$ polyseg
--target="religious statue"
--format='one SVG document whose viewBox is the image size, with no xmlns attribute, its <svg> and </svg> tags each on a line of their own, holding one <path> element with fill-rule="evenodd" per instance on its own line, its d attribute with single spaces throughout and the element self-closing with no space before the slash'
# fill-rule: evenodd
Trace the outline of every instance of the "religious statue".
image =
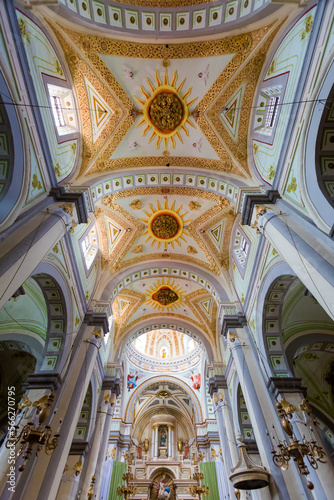
<svg viewBox="0 0 334 500">
<path fill-rule="evenodd" d="M 137 447 L 137 458 L 141 460 L 142 458 L 142 451 L 143 447 L 141 442 L 140 442 Z"/>
<path fill-rule="evenodd" d="M 186 459 L 188 458 L 189 452 L 189 445 L 186 441 L 184 444 L 184 457 L 182 458 Z"/>
<path fill-rule="evenodd" d="M 167 442 L 166 432 L 163 430 L 161 434 L 160 441 L 160 446 L 162 447 L 166 447 L 166 440 Z"/>
<path fill-rule="evenodd" d="M 165 474 L 160 481 L 159 485 L 158 496 L 158 500 L 167 500 L 170 498 L 171 490 L 170 488 L 167 484 L 165 480 Z"/>
</svg>

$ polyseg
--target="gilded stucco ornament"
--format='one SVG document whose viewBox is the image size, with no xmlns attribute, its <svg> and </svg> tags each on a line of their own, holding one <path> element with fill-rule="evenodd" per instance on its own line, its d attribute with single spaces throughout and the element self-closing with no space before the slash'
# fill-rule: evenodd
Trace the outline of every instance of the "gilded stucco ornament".
<svg viewBox="0 0 334 500">
<path fill-rule="evenodd" d="M 198 202 L 194 201 L 190 201 L 189 205 L 189 209 L 192 210 L 197 210 L 201 208 L 201 206 Z"/>
<path fill-rule="evenodd" d="M 168 208 L 168 203 L 166 199 L 164 205 L 162 208 L 157 200 L 157 209 L 154 209 L 150 203 L 151 214 L 145 212 L 147 219 L 139 219 L 147 224 L 147 228 L 143 235 L 147 235 L 145 242 L 151 240 L 151 247 L 156 243 L 158 249 L 162 243 L 166 250 L 169 243 L 173 249 L 176 242 L 180 247 L 181 245 L 180 240 L 186 241 L 184 236 L 190 236 L 184 229 L 184 224 L 190 221 L 183 219 L 187 212 L 181 214 L 182 206 L 181 204 L 175 211 L 175 201 L 173 201 L 170 208 Z"/>
<path fill-rule="evenodd" d="M 190 115 L 189 108 L 196 98 L 186 102 L 191 92 L 191 87 L 185 94 L 181 93 L 185 79 L 176 87 L 177 73 L 175 70 L 172 81 L 169 83 L 167 69 L 165 69 L 164 82 L 160 80 L 159 72 L 155 71 L 156 87 L 147 77 L 147 81 L 151 91 L 151 96 L 142 86 L 140 88 L 145 100 L 134 97 L 142 106 L 143 119 L 138 123 L 137 127 L 144 125 L 143 137 L 148 131 L 152 132 L 149 141 L 150 143 L 156 137 L 156 148 L 158 149 L 162 138 L 164 142 L 164 149 L 167 150 L 169 139 L 174 149 L 175 147 L 175 136 L 183 143 L 180 133 L 183 131 L 187 137 L 189 134 L 186 125 L 194 126 L 191 122 L 188 117 Z"/>
<path fill-rule="evenodd" d="M 142 208 L 142 204 L 141 200 L 137 199 L 135 200 L 134 200 L 130 203 L 130 207 L 135 210 L 140 210 Z"/>
<path fill-rule="evenodd" d="M 143 251 L 143 245 L 137 245 L 132 251 L 132 253 L 139 254 L 137 253 L 142 253 Z"/>
<path fill-rule="evenodd" d="M 157 283 L 151 286 L 145 295 L 146 295 L 147 299 L 145 303 L 151 306 L 156 309 L 163 311 L 163 310 L 172 311 L 176 309 L 182 305 L 185 292 L 181 290 L 180 286 L 176 284 L 168 278 L 165 284 L 164 278 L 162 281 L 158 280 Z"/>
<path fill-rule="evenodd" d="M 192 246 L 190 244 L 187 248 L 187 253 L 190 254 L 196 254 L 198 253 L 196 249 Z"/>
<path fill-rule="evenodd" d="M 263 46 L 267 43 L 272 25 L 251 32 L 217 40 L 175 44 L 151 44 L 123 41 L 80 33 L 63 26 L 50 24 L 64 50 L 71 71 L 79 101 L 82 117 L 84 145 L 82 172 L 96 173 L 108 170 L 156 165 L 165 165 L 165 157 L 145 157 L 111 158 L 116 148 L 124 137 L 135 120 L 132 113 L 133 107 L 131 100 L 99 56 L 100 53 L 114 56 L 162 60 L 180 59 L 230 54 L 235 55 L 214 84 L 215 97 L 210 87 L 207 99 L 202 99 L 198 110 L 201 112 L 193 114 L 200 126 L 208 129 L 208 135 L 212 134 L 206 122 L 201 122 L 205 111 L 237 71 L 253 50 L 264 40 Z M 170 157 L 170 165 L 174 166 L 206 168 L 223 171 L 228 171 L 240 175 L 245 175 L 242 171 L 232 160 L 220 139 L 213 135 L 208 138 L 221 160 L 214 160 L 206 158 L 180 157 Z M 114 112 L 111 118 L 112 123 L 108 124 L 98 140 L 93 144 L 84 78 L 88 79 Z M 248 145 L 237 145 L 241 155 L 241 151 Z M 265 52 L 268 47 L 261 47 L 261 52 Z M 246 106 L 244 112 L 248 124 Z M 247 131 L 243 137 L 247 138 Z M 79 54 L 83 54 L 83 60 Z"/>
</svg>

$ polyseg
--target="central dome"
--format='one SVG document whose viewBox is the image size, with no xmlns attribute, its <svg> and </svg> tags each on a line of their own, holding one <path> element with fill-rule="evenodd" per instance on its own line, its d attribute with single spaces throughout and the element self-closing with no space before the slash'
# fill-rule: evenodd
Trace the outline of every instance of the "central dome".
<svg viewBox="0 0 334 500">
<path fill-rule="evenodd" d="M 181 102 L 177 95 L 171 92 L 161 92 L 153 99 L 149 109 L 149 114 L 152 121 L 156 127 L 160 130 L 172 130 L 176 129 L 181 122 L 183 117 L 183 107 Z"/>
<path fill-rule="evenodd" d="M 186 357 L 191 355 L 199 347 L 197 342 L 190 336 L 181 332 L 169 329 L 161 329 L 157 330 L 152 330 L 141 335 L 132 342 L 132 345 L 137 352 L 150 358 L 154 358 L 160 361 L 178 358 L 180 361 Z"/>
</svg>

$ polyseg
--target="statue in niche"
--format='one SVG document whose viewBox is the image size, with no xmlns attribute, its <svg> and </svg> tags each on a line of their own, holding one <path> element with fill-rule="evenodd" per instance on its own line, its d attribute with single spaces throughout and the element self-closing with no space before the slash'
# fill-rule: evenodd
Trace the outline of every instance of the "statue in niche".
<svg viewBox="0 0 334 500">
<path fill-rule="evenodd" d="M 164 429 L 161 433 L 160 442 L 160 446 L 162 447 L 166 447 L 167 441 L 167 435 L 165 430 Z"/>
<path fill-rule="evenodd" d="M 142 460 L 142 453 L 143 447 L 141 442 L 140 442 L 137 447 L 137 458 L 141 460 Z"/>
<path fill-rule="evenodd" d="M 167 484 L 165 480 L 165 474 L 160 481 L 159 485 L 158 496 L 158 500 L 167 500 L 170 498 L 171 490 L 170 488 Z"/>
<path fill-rule="evenodd" d="M 173 482 L 173 480 L 168 473 L 164 472 L 156 476 L 150 486 L 150 497 L 149 495 L 150 500 L 176 500 L 176 487 Z"/>
<path fill-rule="evenodd" d="M 189 455 L 189 445 L 186 441 L 184 444 L 184 457 L 182 458 L 187 459 Z"/>
</svg>

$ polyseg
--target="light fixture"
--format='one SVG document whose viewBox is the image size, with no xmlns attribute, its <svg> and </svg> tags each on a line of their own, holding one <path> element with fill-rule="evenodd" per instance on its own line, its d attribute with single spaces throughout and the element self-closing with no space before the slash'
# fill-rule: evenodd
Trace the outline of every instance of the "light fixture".
<svg viewBox="0 0 334 500">
<path fill-rule="evenodd" d="M 197 483 L 197 484 L 190 487 L 189 489 L 189 493 L 194 496 L 198 496 L 199 500 L 200 500 L 205 496 L 209 495 L 210 491 L 209 487 L 204 485 L 202 485 L 202 480 L 204 479 L 204 475 L 200 472 L 199 471 L 197 466 L 193 475 L 193 479 L 198 482 Z"/>
<path fill-rule="evenodd" d="M 277 402 L 276 405 L 280 419 L 281 417 L 281 424 L 284 431 L 290 438 L 290 442 L 288 444 L 285 440 L 279 442 L 276 447 L 273 445 L 273 461 L 275 465 L 283 470 L 287 470 L 289 466 L 289 462 L 292 457 L 297 466 L 300 474 L 307 476 L 309 472 L 308 468 L 303 459 L 307 458 L 308 462 L 314 469 L 318 469 L 318 462 L 324 463 L 325 454 L 323 449 L 317 442 L 313 433 L 312 427 L 310 427 L 311 434 L 314 437 L 310 440 L 306 440 L 305 434 L 300 442 L 294 434 L 292 426 L 288 418 L 288 415 L 281 402 Z M 304 400 L 300 408 L 310 415 L 311 409 Z M 313 484 L 309 479 L 307 482 L 307 487 L 311 490 L 315 489 Z"/>
<path fill-rule="evenodd" d="M 125 485 L 119 486 L 116 492 L 118 497 L 119 496 L 124 496 L 124 500 L 126 500 L 132 496 L 136 494 L 137 489 L 133 486 L 128 484 L 129 481 L 133 481 L 134 477 L 132 473 L 130 472 L 129 467 L 130 456 L 129 453 L 125 453 L 124 456 L 125 460 L 128 461 L 128 470 L 122 475 L 122 479 L 125 481 Z"/>
<path fill-rule="evenodd" d="M 62 420 L 60 420 L 59 426 L 55 434 L 52 436 L 52 428 L 48 425 L 44 425 L 45 420 L 49 417 L 50 412 L 50 408 L 53 404 L 55 395 L 52 391 L 50 394 L 46 395 L 37 402 L 37 411 L 35 415 L 39 419 L 36 423 L 31 421 L 24 425 L 19 433 L 19 425 L 12 426 L 7 435 L 6 448 L 11 450 L 18 442 L 22 443 L 16 456 L 22 456 L 24 463 L 20 465 L 19 470 L 20 472 L 24 470 L 26 460 L 30 459 L 34 449 L 36 446 L 36 457 L 43 447 L 46 454 L 51 455 L 57 446 L 60 434 L 59 433 Z M 21 420 L 23 417 L 26 411 L 21 411 Z M 30 402 L 25 406 L 30 406 L 32 402 Z"/>
</svg>

